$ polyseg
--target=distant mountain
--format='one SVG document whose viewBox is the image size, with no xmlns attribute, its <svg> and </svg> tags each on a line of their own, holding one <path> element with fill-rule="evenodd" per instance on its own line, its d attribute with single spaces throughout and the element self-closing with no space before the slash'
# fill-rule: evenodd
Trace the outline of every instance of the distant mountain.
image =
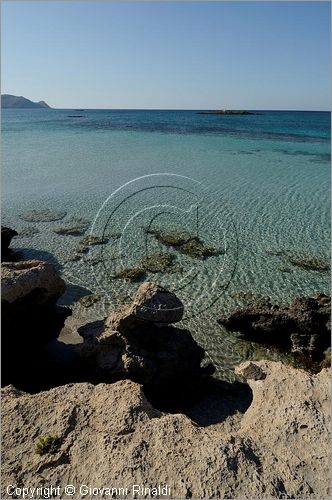
<svg viewBox="0 0 332 500">
<path fill-rule="evenodd" d="M 17 96 L 6 94 L 1 95 L 1 108 L 14 108 L 18 109 L 31 108 L 51 108 L 45 101 L 34 102 L 22 96 Z"/>
</svg>

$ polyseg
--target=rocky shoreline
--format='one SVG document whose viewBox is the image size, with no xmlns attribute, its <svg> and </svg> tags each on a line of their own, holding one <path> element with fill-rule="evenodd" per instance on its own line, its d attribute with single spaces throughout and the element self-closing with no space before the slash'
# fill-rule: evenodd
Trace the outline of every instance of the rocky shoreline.
<svg viewBox="0 0 332 500">
<path fill-rule="evenodd" d="M 79 499 L 81 485 L 128 487 L 128 493 L 123 498 L 132 498 L 131 485 L 140 484 L 152 488 L 158 484 L 169 487 L 170 494 L 164 498 L 314 498 L 318 499 L 329 498 L 329 451 L 330 377 L 327 368 L 315 376 L 278 363 L 261 361 L 251 365 L 243 364 L 238 369 L 238 374 L 246 375 L 253 394 L 253 401 L 236 428 L 227 429 L 226 425 L 198 426 L 184 414 L 163 413 L 153 407 L 146 398 L 140 385 L 129 380 L 120 381 L 113 384 L 69 384 L 33 395 L 20 392 L 11 385 L 2 390 L 2 429 L 3 435 L 2 498 L 10 498 L 6 490 L 7 485 L 28 485 L 35 488 L 44 485 L 74 485 Z M 35 449 L 39 436 L 62 436 L 54 453 L 37 454 Z M 250 372 L 259 372 L 258 380 L 251 378 Z M 101 493 L 93 498 L 106 498 Z M 63 493 L 62 498 L 73 498 Z"/>
<path fill-rule="evenodd" d="M 296 300 L 288 307 L 279 307 L 268 302 L 252 304 L 219 320 L 230 330 L 239 331 L 245 336 L 286 346 L 315 364 L 317 374 L 270 361 L 244 362 L 235 370 L 242 381 L 231 384 L 213 378 L 214 368 L 188 330 L 175 326 L 183 318 L 184 306 L 177 296 L 153 283 L 142 283 L 131 302 L 115 310 L 106 318 L 82 326 L 76 331 L 82 342 L 70 345 L 63 344 L 60 334 L 72 310 L 56 303 L 67 287 L 50 263 L 34 260 L 13 262 L 9 245 L 16 232 L 5 227 L 1 253 L 6 260 L 2 265 L 3 368 L 2 377 L 2 498 L 14 498 L 7 490 L 8 485 L 39 487 L 46 485 L 75 485 L 78 498 L 84 497 L 79 485 L 92 485 L 100 489 L 93 498 L 107 498 L 102 488 L 110 485 L 129 488 L 121 497 L 133 498 L 132 485 L 142 484 L 151 491 L 145 498 L 156 497 L 151 492 L 157 483 L 168 488 L 164 498 L 326 498 L 329 494 L 330 370 L 327 366 L 330 329 L 330 298 L 323 296 Z M 74 498 L 62 492 L 61 498 Z"/>
<path fill-rule="evenodd" d="M 229 315 L 221 317 L 218 322 L 223 325 L 230 331 L 240 332 L 244 338 L 258 342 L 283 348 L 295 354 L 305 367 L 317 370 L 330 361 L 331 351 L 331 298 L 321 293 L 316 297 L 304 297 L 296 298 L 289 306 L 281 306 L 271 303 L 269 299 L 252 301 L 245 307 L 236 310 Z"/>
</svg>

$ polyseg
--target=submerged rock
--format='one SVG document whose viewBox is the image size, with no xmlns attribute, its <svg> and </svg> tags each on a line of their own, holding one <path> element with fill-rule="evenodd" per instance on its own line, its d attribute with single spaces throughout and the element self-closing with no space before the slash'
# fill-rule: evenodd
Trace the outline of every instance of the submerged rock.
<svg viewBox="0 0 332 500">
<path fill-rule="evenodd" d="M 106 244 L 109 240 L 108 236 L 102 238 L 98 236 L 92 235 L 88 235 L 83 237 L 80 241 L 80 245 L 76 252 L 84 254 L 89 253 L 90 247 Z"/>
<path fill-rule="evenodd" d="M 38 228 L 34 226 L 28 226 L 30 227 L 26 227 L 20 230 L 18 236 L 20 238 L 29 238 L 34 236 L 40 232 Z"/>
<path fill-rule="evenodd" d="M 174 256 L 168 253 L 162 252 L 147 255 L 140 260 L 139 265 L 141 267 L 147 271 L 152 273 L 165 272 L 169 271 L 172 267 L 174 263 Z"/>
<path fill-rule="evenodd" d="M 11 251 L 9 248 L 11 242 L 14 237 L 18 235 L 18 233 L 14 230 L 10 228 L 3 226 L 1 226 L 1 261 L 6 260 L 11 258 Z"/>
<path fill-rule="evenodd" d="M 331 310 L 330 297 L 323 294 L 316 297 L 300 298 L 295 299 L 290 306 L 279 306 L 267 301 L 251 302 L 248 306 L 220 319 L 219 323 L 223 324 L 229 331 L 239 331 L 247 338 L 271 344 L 275 344 L 289 348 L 294 352 L 313 357 L 320 358 L 330 343 L 330 335 L 331 329 L 330 318 Z"/>
<path fill-rule="evenodd" d="M 255 364 L 266 377 L 258 380 L 248 379 L 254 399 L 236 429 L 227 427 L 221 414 L 217 425 L 199 426 L 182 413 L 170 414 L 159 412 L 147 398 L 141 386 L 129 380 L 122 380 L 110 385 L 82 383 L 65 385 L 34 395 L 23 393 L 10 386 L 2 389 L 2 485 L 1 498 L 9 498 L 6 488 L 9 484 L 40 487 L 42 478 L 45 485 L 57 484 L 63 492 L 66 484 L 85 485 L 109 485 L 110 478 L 121 478 L 121 482 L 111 486 L 128 485 L 128 493 L 120 494 L 121 498 L 133 498 L 132 484 L 142 484 L 147 488 L 153 488 L 157 483 L 170 488 L 168 498 L 231 498 L 235 499 L 300 498 L 322 499 L 330 497 L 330 370 L 324 370 L 315 376 L 279 363 L 262 361 Z M 37 455 L 35 450 L 39 437 L 44 435 L 59 436 L 59 445 L 54 454 Z M 244 363 L 237 370 L 242 377 L 247 367 Z M 226 397 L 224 403 L 226 415 L 230 409 Z M 106 497 L 101 493 L 93 496 L 98 499 Z"/>
<path fill-rule="evenodd" d="M 286 263 L 304 270 L 308 270 L 320 272 L 326 272 L 330 270 L 330 263 L 328 259 L 303 252 L 299 252 L 283 250 L 272 252 L 268 254 L 279 257 Z M 290 272 L 290 270 L 286 268 L 279 269 L 284 272 Z"/>
<path fill-rule="evenodd" d="M 60 220 L 64 218 L 68 213 L 65 211 L 61 211 L 48 209 L 38 210 L 34 209 L 23 213 L 19 215 L 20 219 L 29 222 L 50 222 Z"/>
<path fill-rule="evenodd" d="M 148 228 L 145 230 L 147 234 L 151 234 L 161 243 L 167 246 L 170 246 L 181 253 L 194 258 L 204 258 L 221 255 L 225 251 L 207 245 L 197 236 L 193 237 L 185 231 L 180 230 L 170 231 L 166 231 Z"/>
<path fill-rule="evenodd" d="M 117 279 L 123 279 L 136 282 L 141 280 L 144 279 L 145 275 L 145 270 L 142 268 L 137 267 L 135 268 L 126 268 L 117 273 L 114 277 Z"/>
<path fill-rule="evenodd" d="M 60 226 L 53 229 L 53 233 L 54 232 L 59 235 L 64 236 L 82 236 L 88 228 L 90 224 L 90 222 L 82 219 L 72 219 L 65 222 L 67 223 L 62 226 Z"/>
<path fill-rule="evenodd" d="M 102 245 L 108 242 L 108 238 L 101 238 L 97 236 L 92 235 L 88 235 L 86 236 L 80 240 L 80 245 L 84 247 L 90 246 L 101 245 Z"/>
<path fill-rule="evenodd" d="M 86 295 L 79 298 L 78 302 L 83 306 L 87 308 L 92 306 L 93 304 L 97 303 L 101 299 L 100 295 L 94 294 L 90 294 L 92 295 Z"/>
</svg>

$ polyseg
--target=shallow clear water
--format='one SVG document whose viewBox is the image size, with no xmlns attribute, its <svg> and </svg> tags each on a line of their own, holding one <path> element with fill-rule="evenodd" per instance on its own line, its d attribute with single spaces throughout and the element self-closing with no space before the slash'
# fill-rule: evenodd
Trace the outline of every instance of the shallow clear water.
<svg viewBox="0 0 332 500">
<path fill-rule="evenodd" d="M 137 266 L 141 258 L 150 253 L 172 251 L 176 265 L 171 273 L 147 274 L 145 279 L 157 281 L 177 293 L 186 306 L 187 319 L 183 322 L 206 349 L 222 377 L 232 379 L 232 367 L 242 359 L 258 355 L 276 357 L 276 353 L 260 349 L 227 332 L 215 322 L 219 316 L 242 303 L 246 294 L 266 296 L 277 302 L 286 302 L 295 296 L 329 291 L 329 273 L 302 269 L 291 264 L 275 253 L 282 251 L 329 260 L 330 113 L 268 112 L 245 116 L 201 115 L 194 111 L 22 110 L 2 110 L 3 140 L 3 223 L 19 231 L 33 227 L 38 233 L 16 238 L 12 245 L 22 249 L 24 256 L 50 260 L 58 266 L 67 282 L 72 284 L 64 300 L 74 304 L 75 314 L 84 319 L 103 315 L 133 294 L 138 285 L 113 278 L 123 268 Z M 222 250 L 223 254 L 202 260 L 190 258 L 162 245 L 144 230 L 149 224 L 154 228 L 174 229 L 181 228 L 201 238 L 205 243 Z M 79 261 L 70 261 L 79 246 L 80 237 L 58 235 L 53 230 L 74 218 L 89 220 L 87 233 L 110 237 L 106 244 L 95 246 Z M 26 222 L 19 217 L 30 209 L 46 209 L 67 211 L 65 219 L 51 222 Z M 101 295 L 101 301 L 87 310 L 76 302 L 80 292 L 79 286 Z"/>
</svg>

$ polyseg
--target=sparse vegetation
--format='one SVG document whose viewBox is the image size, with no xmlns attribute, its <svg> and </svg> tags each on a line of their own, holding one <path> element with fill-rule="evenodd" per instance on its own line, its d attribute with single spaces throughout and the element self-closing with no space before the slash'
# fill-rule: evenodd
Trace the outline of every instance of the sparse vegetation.
<svg viewBox="0 0 332 500">
<path fill-rule="evenodd" d="M 61 444 L 61 437 L 58 435 L 49 435 L 51 434 L 44 436 L 40 437 L 37 443 L 36 448 L 36 453 L 40 455 L 51 454 L 55 454 L 59 451 Z"/>
</svg>

